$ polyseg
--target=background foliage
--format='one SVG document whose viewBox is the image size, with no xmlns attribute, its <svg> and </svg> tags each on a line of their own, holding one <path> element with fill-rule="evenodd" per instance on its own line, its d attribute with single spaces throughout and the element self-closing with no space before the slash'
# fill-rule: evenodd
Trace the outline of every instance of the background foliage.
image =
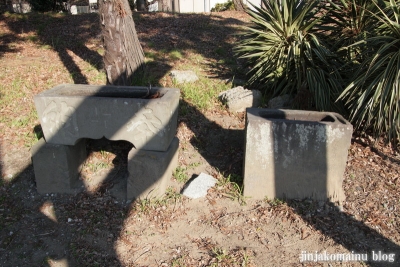
<svg viewBox="0 0 400 267">
<path fill-rule="evenodd" d="M 211 12 L 219 12 L 229 10 L 235 10 L 235 6 L 233 2 L 231 0 L 225 3 L 217 3 L 211 10 Z"/>
<path fill-rule="evenodd" d="M 361 52 L 361 61 L 339 99 L 346 100 L 346 105 L 350 111 L 350 120 L 354 123 L 357 128 L 365 130 L 370 129 L 377 136 L 385 134 L 389 140 L 398 141 L 400 134 L 400 23 L 400 15 L 399 8 L 400 4 L 391 0 L 386 8 L 380 8 L 377 4 L 378 12 L 373 13 L 374 19 L 378 22 L 370 27 L 371 36 L 349 46 L 351 48 L 359 49 Z M 365 50 L 360 50 L 360 47 L 365 47 Z"/>
<path fill-rule="evenodd" d="M 256 7 L 247 11 L 252 18 L 253 25 L 244 30 L 241 41 L 236 47 L 235 51 L 237 56 L 245 61 L 249 77 L 249 84 L 263 89 L 267 98 L 279 95 L 290 94 L 294 96 L 293 107 L 326 111 L 336 111 L 348 117 L 358 130 L 371 130 L 375 136 L 387 135 L 387 141 L 398 143 L 400 134 L 399 128 L 400 120 L 400 90 L 399 86 L 400 72 L 400 53 L 399 2 L 394 0 L 387 1 L 349 0 L 308 1 L 298 0 L 285 0 L 279 1 L 263 0 L 262 8 Z"/>
<path fill-rule="evenodd" d="M 60 0 L 28 0 L 29 3 L 34 11 L 42 12 L 55 11 L 67 11 L 66 9 L 67 7 L 62 3 L 66 1 Z"/>
</svg>

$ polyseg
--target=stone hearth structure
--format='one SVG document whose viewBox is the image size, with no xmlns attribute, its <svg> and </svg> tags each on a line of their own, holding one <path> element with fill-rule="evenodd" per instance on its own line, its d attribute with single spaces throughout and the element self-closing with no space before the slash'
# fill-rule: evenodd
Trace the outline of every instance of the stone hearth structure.
<svg viewBox="0 0 400 267">
<path fill-rule="evenodd" d="M 85 138 L 98 139 L 105 137 L 110 140 L 123 140 L 131 142 L 134 146 L 128 156 L 128 167 L 129 175 L 126 194 L 128 199 L 132 199 L 148 197 L 158 197 L 165 193 L 168 180 L 177 165 L 177 154 L 179 142 L 176 136 L 178 106 L 180 93 L 178 89 L 170 88 L 157 88 L 135 87 L 79 85 L 66 85 L 57 86 L 35 96 L 34 100 L 41 124 L 45 140 L 41 140 L 33 147 L 32 156 L 38 192 L 43 193 L 75 193 L 81 190 L 78 185 L 80 168 L 86 157 L 86 151 Z"/>
</svg>

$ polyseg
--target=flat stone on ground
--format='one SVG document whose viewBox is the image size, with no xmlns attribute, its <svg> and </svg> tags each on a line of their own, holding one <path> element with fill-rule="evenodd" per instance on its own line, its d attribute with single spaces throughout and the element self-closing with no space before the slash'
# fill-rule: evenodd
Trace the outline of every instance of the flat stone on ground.
<svg viewBox="0 0 400 267">
<path fill-rule="evenodd" d="M 217 181 L 215 178 L 209 175 L 204 173 L 200 173 L 200 175 L 187 184 L 181 193 L 185 196 L 194 199 L 202 197 L 206 197 L 208 189 L 215 185 Z"/>
<path fill-rule="evenodd" d="M 243 112 L 247 108 L 252 108 L 250 107 L 256 108 L 261 105 L 261 101 L 262 95 L 259 90 L 252 90 L 246 89 L 241 86 L 239 86 L 223 92 L 219 94 L 219 98 L 222 103 L 226 104 L 230 112 Z"/>
<path fill-rule="evenodd" d="M 188 82 L 193 82 L 198 80 L 199 79 L 197 75 L 192 71 L 185 71 L 173 70 L 172 72 L 171 70 L 170 76 L 171 76 L 173 80 L 175 80 L 178 84 Z"/>
</svg>

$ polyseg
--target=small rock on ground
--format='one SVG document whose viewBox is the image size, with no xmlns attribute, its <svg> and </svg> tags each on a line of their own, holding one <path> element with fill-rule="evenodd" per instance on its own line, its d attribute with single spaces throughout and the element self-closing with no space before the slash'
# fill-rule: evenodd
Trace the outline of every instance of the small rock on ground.
<svg viewBox="0 0 400 267">
<path fill-rule="evenodd" d="M 175 82 L 179 83 L 177 84 L 188 82 L 193 82 L 198 80 L 199 79 L 197 75 L 192 71 L 182 71 L 174 70 L 172 71 L 171 71 L 170 75 Z"/>
<path fill-rule="evenodd" d="M 223 92 L 219 94 L 219 98 L 222 103 L 226 104 L 230 112 L 240 112 L 245 111 L 246 108 L 252 108 L 250 107 L 256 108 L 261 105 L 261 101 L 262 95 L 259 90 L 252 90 L 246 89 L 241 86 L 239 86 Z"/>
<path fill-rule="evenodd" d="M 215 185 L 217 181 L 215 178 L 209 175 L 204 173 L 200 173 L 200 175 L 187 184 L 181 193 L 185 196 L 194 199 L 202 197 L 206 197 L 208 189 Z"/>
</svg>

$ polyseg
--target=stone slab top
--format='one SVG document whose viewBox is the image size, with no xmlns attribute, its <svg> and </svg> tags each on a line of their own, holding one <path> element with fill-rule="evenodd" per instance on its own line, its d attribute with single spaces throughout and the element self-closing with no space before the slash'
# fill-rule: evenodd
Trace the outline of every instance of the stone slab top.
<svg viewBox="0 0 400 267">
<path fill-rule="evenodd" d="M 294 123 L 298 124 L 303 122 L 308 124 L 315 122 L 315 124 L 321 124 L 334 125 L 346 127 L 352 127 L 351 123 L 346 120 L 343 116 L 337 113 L 333 112 L 323 112 L 313 111 L 295 110 L 277 109 L 259 108 L 247 108 L 246 113 L 248 120 L 256 121 L 258 120 L 263 121 L 268 120 L 277 122 L 280 121 L 285 121 L 285 123 Z"/>
<path fill-rule="evenodd" d="M 125 140 L 131 142 L 136 148 L 157 151 L 166 151 L 176 133 L 180 90 L 175 88 L 124 86 L 63 84 L 36 95 L 34 100 L 46 142 L 53 144 L 73 145 L 80 139 L 85 138 L 98 139 L 104 137 L 110 140 Z"/>
<path fill-rule="evenodd" d="M 50 89 L 42 92 L 36 95 L 35 94 L 35 98 L 46 97 L 76 97 L 80 98 L 89 97 L 97 97 L 120 98 L 128 98 L 145 99 L 149 99 L 148 96 L 154 95 L 158 93 L 158 97 L 153 99 L 158 99 L 164 96 L 168 97 L 167 92 L 179 93 L 181 90 L 174 88 L 153 87 L 135 86 L 123 86 L 101 85 L 94 85 L 72 84 L 61 84 Z"/>
</svg>

